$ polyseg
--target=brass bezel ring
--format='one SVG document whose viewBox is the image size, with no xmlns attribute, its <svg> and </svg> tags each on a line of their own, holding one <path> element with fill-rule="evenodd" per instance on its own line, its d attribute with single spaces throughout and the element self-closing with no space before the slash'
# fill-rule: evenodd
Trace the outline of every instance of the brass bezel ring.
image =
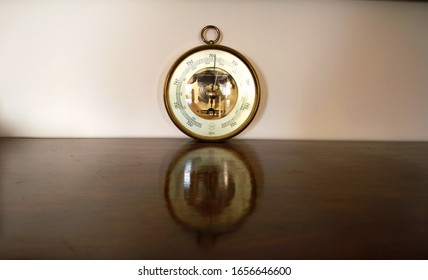
<svg viewBox="0 0 428 280">
<path fill-rule="evenodd" d="M 220 40 L 221 35 L 221 31 L 216 26 L 212 25 L 206 25 L 201 31 L 201 38 L 203 42 L 210 45 L 215 44 Z M 213 40 L 208 40 L 205 36 L 206 32 L 211 29 L 213 30 L 217 33 L 217 37 Z"/>
</svg>

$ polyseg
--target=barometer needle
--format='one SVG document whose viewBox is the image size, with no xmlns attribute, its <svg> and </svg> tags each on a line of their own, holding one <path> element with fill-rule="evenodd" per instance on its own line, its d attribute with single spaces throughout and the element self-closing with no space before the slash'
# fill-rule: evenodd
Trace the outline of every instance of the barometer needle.
<svg viewBox="0 0 428 280">
<path fill-rule="evenodd" d="M 216 55 L 214 55 L 214 66 L 215 78 L 213 86 L 213 91 L 214 91 L 216 83 L 217 83 L 217 79 L 218 73 L 216 69 Z"/>
<path fill-rule="evenodd" d="M 214 82 L 211 87 L 211 89 L 207 94 L 209 98 L 210 106 L 211 107 L 207 110 L 207 114 L 209 114 L 211 112 L 212 112 L 214 117 L 215 113 L 215 109 L 213 107 L 213 103 L 214 99 L 218 96 L 218 93 L 216 87 L 218 73 L 216 69 L 216 55 L 214 55 L 214 62 L 213 71 L 215 72 L 214 77 L 215 75 Z"/>
</svg>

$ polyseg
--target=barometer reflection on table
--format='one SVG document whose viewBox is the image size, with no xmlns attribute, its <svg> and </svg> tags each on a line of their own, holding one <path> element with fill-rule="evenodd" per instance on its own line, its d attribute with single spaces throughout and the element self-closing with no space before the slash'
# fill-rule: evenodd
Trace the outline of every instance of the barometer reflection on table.
<svg viewBox="0 0 428 280">
<path fill-rule="evenodd" d="M 199 244 L 206 243 L 213 243 L 219 235 L 225 234 L 236 230 L 246 218 L 254 209 L 257 192 L 255 176 L 249 163 L 241 153 L 230 145 L 214 144 L 210 145 L 197 145 L 189 147 L 178 153 L 170 165 L 165 184 L 165 196 L 170 213 L 177 222 L 187 229 L 195 233 Z"/>
</svg>

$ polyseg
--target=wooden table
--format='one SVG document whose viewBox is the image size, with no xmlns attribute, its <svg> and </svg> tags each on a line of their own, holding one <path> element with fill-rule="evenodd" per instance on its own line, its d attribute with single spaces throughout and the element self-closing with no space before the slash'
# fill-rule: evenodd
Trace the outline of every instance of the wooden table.
<svg viewBox="0 0 428 280">
<path fill-rule="evenodd" d="M 428 142 L 344 142 L 249 140 L 236 140 L 215 144 L 201 143 L 188 139 L 0 139 L 0 259 L 428 259 Z"/>
</svg>

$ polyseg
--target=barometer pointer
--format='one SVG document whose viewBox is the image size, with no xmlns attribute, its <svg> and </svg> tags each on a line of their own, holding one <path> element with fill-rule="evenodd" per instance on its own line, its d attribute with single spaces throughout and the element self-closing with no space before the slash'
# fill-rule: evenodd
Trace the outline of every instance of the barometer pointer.
<svg viewBox="0 0 428 280">
<path fill-rule="evenodd" d="M 208 92 L 208 96 L 210 100 L 210 107 L 207 111 L 207 114 L 210 114 L 211 111 L 214 117 L 215 114 L 215 110 L 213 107 L 213 100 L 217 98 L 218 94 L 216 88 L 217 79 L 218 73 L 216 69 L 216 55 L 214 55 L 214 67 L 215 77 L 214 82 L 212 86 L 212 90 Z"/>
</svg>

